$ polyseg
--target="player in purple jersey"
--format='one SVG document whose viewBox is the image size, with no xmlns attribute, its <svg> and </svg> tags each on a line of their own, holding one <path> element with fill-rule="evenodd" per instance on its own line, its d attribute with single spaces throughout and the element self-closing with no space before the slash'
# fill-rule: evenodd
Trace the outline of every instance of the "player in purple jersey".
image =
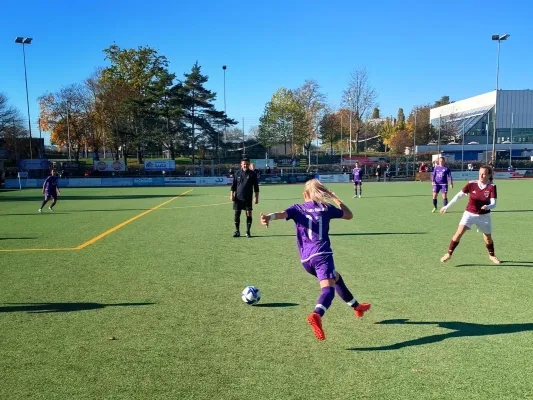
<svg viewBox="0 0 533 400">
<path fill-rule="evenodd" d="M 57 197 L 60 192 L 57 175 L 55 177 L 54 170 L 50 170 L 50 175 L 45 180 L 43 185 L 42 192 L 45 196 L 42 202 L 41 206 L 38 211 L 42 213 L 42 209 L 51 198 L 53 201 L 49 208 L 51 212 L 57 201 Z"/>
<path fill-rule="evenodd" d="M 448 201 L 447 197 L 448 187 L 448 179 L 450 182 L 450 187 L 453 188 L 453 180 L 452 176 L 451 171 L 445 164 L 445 157 L 440 157 L 437 165 L 432 173 L 433 197 L 433 213 L 437 211 L 437 201 L 438 193 L 441 192 L 443 200 L 443 205 L 447 207 Z"/>
<path fill-rule="evenodd" d="M 360 167 L 358 162 L 355 162 L 355 167 L 352 172 L 353 176 L 354 191 L 355 193 L 353 197 L 356 198 L 357 196 L 361 199 L 362 191 L 362 170 Z M 359 185 L 359 194 L 358 196 L 358 191 L 357 189 Z"/>
<path fill-rule="evenodd" d="M 340 274 L 335 270 L 332 250 L 330 245 L 329 230 L 330 220 L 338 218 L 350 220 L 353 216 L 351 211 L 338 199 L 336 195 L 315 179 L 307 181 L 303 194 L 305 203 L 301 204 L 296 204 L 283 211 L 266 215 L 261 213 L 261 223 L 268 228 L 269 222 L 278 219 L 295 220 L 297 244 L 303 266 L 308 273 L 316 277 L 319 281 L 321 292 L 313 313 L 308 316 L 307 320 L 312 327 L 315 335 L 320 340 L 324 340 L 325 336 L 322 327 L 322 317 L 333 301 L 336 292 L 348 305 L 354 309 L 357 318 L 361 318 L 372 306 L 368 303 L 358 303 L 346 286 Z M 340 209 L 335 207 L 327 202 L 329 200 L 337 204 Z"/>
</svg>

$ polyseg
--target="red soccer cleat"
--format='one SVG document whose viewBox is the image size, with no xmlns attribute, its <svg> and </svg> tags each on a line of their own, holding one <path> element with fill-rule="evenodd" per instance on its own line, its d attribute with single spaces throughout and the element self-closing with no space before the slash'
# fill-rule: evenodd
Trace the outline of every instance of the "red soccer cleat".
<svg viewBox="0 0 533 400">
<path fill-rule="evenodd" d="M 354 307 L 355 314 L 357 318 L 359 318 L 363 317 L 365 312 L 366 312 L 371 308 L 371 304 L 369 303 L 360 303 L 355 309 Z"/>
<path fill-rule="evenodd" d="M 321 317 L 319 314 L 312 312 L 307 318 L 308 323 L 312 326 L 314 333 L 318 340 L 325 340 L 325 336 L 324 332 L 322 328 L 322 322 Z"/>
</svg>

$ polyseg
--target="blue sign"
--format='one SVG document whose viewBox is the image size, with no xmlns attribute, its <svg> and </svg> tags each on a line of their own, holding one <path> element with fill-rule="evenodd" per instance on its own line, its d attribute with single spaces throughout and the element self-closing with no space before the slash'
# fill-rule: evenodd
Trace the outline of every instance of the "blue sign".
<svg viewBox="0 0 533 400">
<path fill-rule="evenodd" d="M 173 160 L 145 160 L 144 162 L 144 166 L 146 171 L 174 171 L 175 169 L 175 161 Z"/>
<path fill-rule="evenodd" d="M 46 159 L 23 159 L 18 161 L 18 169 L 21 170 L 36 170 L 49 169 L 50 167 L 50 162 Z"/>
</svg>

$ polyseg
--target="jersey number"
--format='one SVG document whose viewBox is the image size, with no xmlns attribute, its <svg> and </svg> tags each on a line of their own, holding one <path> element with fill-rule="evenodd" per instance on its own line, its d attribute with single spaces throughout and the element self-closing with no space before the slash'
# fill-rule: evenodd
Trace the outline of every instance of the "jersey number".
<svg viewBox="0 0 533 400">
<path fill-rule="evenodd" d="M 312 231 L 313 223 L 313 217 L 309 215 L 306 215 L 309 221 L 308 222 L 308 235 L 310 240 L 313 240 L 313 229 Z M 317 215 L 316 220 L 318 224 L 318 240 L 322 240 L 322 217 Z"/>
</svg>

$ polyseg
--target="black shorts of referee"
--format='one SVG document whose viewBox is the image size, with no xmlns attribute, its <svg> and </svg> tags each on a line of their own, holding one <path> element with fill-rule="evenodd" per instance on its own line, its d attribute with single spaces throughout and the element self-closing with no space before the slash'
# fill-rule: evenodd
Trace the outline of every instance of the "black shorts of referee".
<svg viewBox="0 0 533 400">
<path fill-rule="evenodd" d="M 233 203 L 233 209 L 236 211 L 240 211 L 244 210 L 247 211 L 252 211 L 253 209 L 253 202 L 252 198 L 244 200 L 236 199 Z"/>
</svg>

